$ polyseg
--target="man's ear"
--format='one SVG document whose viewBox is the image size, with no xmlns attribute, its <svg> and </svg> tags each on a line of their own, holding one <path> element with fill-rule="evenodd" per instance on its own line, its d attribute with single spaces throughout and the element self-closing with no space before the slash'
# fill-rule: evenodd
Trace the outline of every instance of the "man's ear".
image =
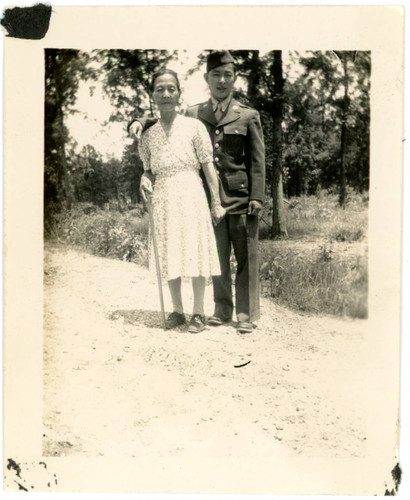
<svg viewBox="0 0 410 500">
<path fill-rule="evenodd" d="M 203 76 L 207 84 L 209 84 L 208 77 L 208 73 L 204 73 L 204 75 Z"/>
</svg>

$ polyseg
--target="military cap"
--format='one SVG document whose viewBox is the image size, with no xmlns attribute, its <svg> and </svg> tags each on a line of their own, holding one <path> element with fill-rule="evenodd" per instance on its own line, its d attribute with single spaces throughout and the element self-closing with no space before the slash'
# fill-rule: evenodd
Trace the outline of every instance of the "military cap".
<svg viewBox="0 0 410 500">
<path fill-rule="evenodd" d="M 216 51 L 218 52 L 213 52 L 208 55 L 207 58 L 207 72 L 211 71 L 213 69 L 226 64 L 231 63 L 235 64 L 235 62 L 232 56 L 229 51 Z"/>
</svg>

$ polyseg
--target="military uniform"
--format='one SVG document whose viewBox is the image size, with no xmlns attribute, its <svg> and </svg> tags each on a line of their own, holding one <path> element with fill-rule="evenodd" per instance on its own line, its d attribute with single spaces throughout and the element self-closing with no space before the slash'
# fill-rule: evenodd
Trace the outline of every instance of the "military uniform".
<svg viewBox="0 0 410 500">
<path fill-rule="evenodd" d="M 259 317 L 259 274 L 257 253 L 258 239 L 258 216 L 247 215 L 249 200 L 257 200 L 263 203 L 265 184 L 265 161 L 263 135 L 258 112 L 232 99 L 223 116 L 217 122 L 211 100 L 188 108 L 187 114 L 202 121 L 207 128 L 213 145 L 214 161 L 219 178 L 221 203 L 227 211 L 227 215 L 215 228 L 215 232 L 222 274 L 213 278 L 215 309 L 215 315 L 226 320 L 231 319 L 233 310 L 232 285 L 230 264 L 231 246 L 233 248 L 237 263 L 237 271 L 235 283 L 236 313 L 239 321 L 256 321 Z M 209 198 L 209 191 L 204 181 L 205 188 Z"/>
</svg>

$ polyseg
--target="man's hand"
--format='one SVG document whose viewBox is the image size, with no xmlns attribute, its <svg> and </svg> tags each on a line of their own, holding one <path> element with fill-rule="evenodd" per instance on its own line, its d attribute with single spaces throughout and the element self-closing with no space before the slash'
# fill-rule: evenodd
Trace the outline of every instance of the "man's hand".
<svg viewBox="0 0 410 500">
<path fill-rule="evenodd" d="M 257 200 L 252 200 L 249 202 L 248 211 L 248 215 L 258 216 L 262 208 L 262 203 Z"/>
<path fill-rule="evenodd" d="M 139 140 L 140 139 L 143 128 L 140 122 L 138 121 L 134 121 L 129 127 L 129 132 L 131 136 L 137 136 L 135 137 Z"/>
<path fill-rule="evenodd" d="M 144 173 L 141 178 L 140 185 L 140 190 L 141 196 L 145 204 L 146 203 L 147 203 L 148 196 L 151 196 L 153 192 L 153 184 L 152 179 L 150 175 L 146 173 Z"/>
</svg>

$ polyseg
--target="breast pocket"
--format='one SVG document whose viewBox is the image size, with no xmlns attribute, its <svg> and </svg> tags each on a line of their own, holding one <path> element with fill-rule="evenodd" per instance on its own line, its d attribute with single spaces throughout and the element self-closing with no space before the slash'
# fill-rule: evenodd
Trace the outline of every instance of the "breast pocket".
<svg viewBox="0 0 410 500">
<path fill-rule="evenodd" d="M 243 155 L 244 153 L 246 134 L 247 136 L 247 127 L 232 124 L 230 125 L 226 125 L 223 129 L 224 136 L 223 141 L 223 151 L 229 155 L 234 156 Z"/>
</svg>

